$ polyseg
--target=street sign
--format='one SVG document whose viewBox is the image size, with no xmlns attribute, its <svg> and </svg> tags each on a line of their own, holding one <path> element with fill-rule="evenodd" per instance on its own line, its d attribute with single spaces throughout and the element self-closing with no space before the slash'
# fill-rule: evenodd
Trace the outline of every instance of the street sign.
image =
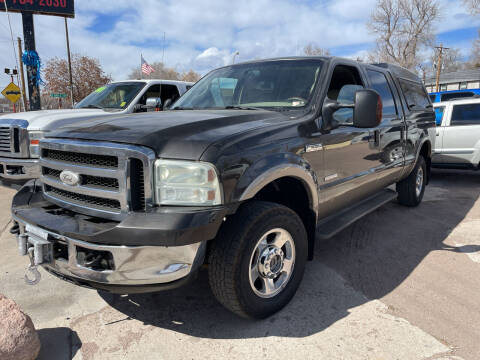
<svg viewBox="0 0 480 360">
<path fill-rule="evenodd" d="M 67 96 L 67 94 L 59 93 L 52 93 L 51 92 L 50 97 L 55 98 L 66 98 Z"/>
<path fill-rule="evenodd" d="M 74 18 L 75 15 L 74 10 L 74 0 L 0 0 L 0 11 L 6 11 L 8 9 L 9 12 L 28 12 L 34 14 L 38 14 L 51 15 Z M 7 9 L 5 7 L 5 1 L 7 5 Z"/>
<path fill-rule="evenodd" d="M 19 87 L 15 84 L 12 82 L 1 92 L 3 96 L 4 96 L 14 104 L 20 99 L 21 95 L 21 91 Z"/>
</svg>

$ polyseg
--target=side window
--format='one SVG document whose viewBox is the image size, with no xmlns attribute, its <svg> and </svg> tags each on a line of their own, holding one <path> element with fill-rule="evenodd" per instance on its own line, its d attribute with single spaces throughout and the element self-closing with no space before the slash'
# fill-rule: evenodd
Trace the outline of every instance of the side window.
<svg viewBox="0 0 480 360">
<path fill-rule="evenodd" d="M 443 119 L 444 114 L 445 106 L 438 106 L 440 107 L 435 107 L 435 111 L 436 123 L 437 126 L 441 126 Z"/>
<path fill-rule="evenodd" d="M 147 98 L 155 97 L 156 98 L 160 97 L 160 86 L 158 83 L 157 85 L 153 85 L 148 88 L 147 90 L 142 96 L 138 103 L 144 105 L 146 105 L 146 102 Z"/>
<path fill-rule="evenodd" d="M 476 104 L 454 105 L 453 109 L 450 126 L 454 126 L 477 125 L 480 125 L 480 103 Z"/>
<path fill-rule="evenodd" d="M 400 83 L 401 87 L 406 99 L 409 110 L 421 110 L 426 108 L 431 105 L 429 96 L 428 95 L 422 84 L 404 79 L 400 79 Z"/>
<path fill-rule="evenodd" d="M 453 92 L 455 93 L 442 94 L 441 97 L 441 101 L 446 101 L 457 98 L 467 98 L 475 96 L 473 92 Z"/>
<path fill-rule="evenodd" d="M 178 89 L 176 85 L 164 84 L 162 84 L 161 91 L 161 96 L 162 104 L 164 104 L 167 99 L 171 99 L 172 103 L 177 99 L 181 96 L 180 95 Z"/>
<path fill-rule="evenodd" d="M 328 90 L 327 95 L 329 99 L 337 101 L 341 103 L 354 103 L 355 92 L 360 89 L 364 88 L 364 85 L 358 70 L 356 67 L 341 65 L 337 65 L 334 70 Z M 333 118 L 341 123 L 349 123 L 353 121 L 353 109 L 340 109 L 333 114 Z"/>
<path fill-rule="evenodd" d="M 430 96 L 429 94 L 431 101 L 431 102 L 435 102 L 436 98 L 436 94 L 431 94 Z"/>
<path fill-rule="evenodd" d="M 377 91 L 380 95 L 382 100 L 383 106 L 383 116 L 396 116 L 397 112 L 395 103 L 391 89 L 384 74 L 377 71 L 367 70 L 367 73 L 371 83 L 372 88 Z"/>
</svg>

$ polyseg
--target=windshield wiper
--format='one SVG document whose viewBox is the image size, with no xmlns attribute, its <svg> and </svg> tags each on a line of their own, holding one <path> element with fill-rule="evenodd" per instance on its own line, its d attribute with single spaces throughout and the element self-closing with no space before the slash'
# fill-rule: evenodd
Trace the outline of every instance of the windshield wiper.
<svg viewBox="0 0 480 360">
<path fill-rule="evenodd" d="M 91 104 L 88 105 L 80 107 L 83 108 L 90 108 L 99 109 L 103 109 L 103 108 L 97 105 Z"/>
<path fill-rule="evenodd" d="M 254 107 L 244 106 L 228 105 L 230 106 L 225 106 L 224 109 L 244 110 L 265 110 L 260 108 Z"/>
</svg>

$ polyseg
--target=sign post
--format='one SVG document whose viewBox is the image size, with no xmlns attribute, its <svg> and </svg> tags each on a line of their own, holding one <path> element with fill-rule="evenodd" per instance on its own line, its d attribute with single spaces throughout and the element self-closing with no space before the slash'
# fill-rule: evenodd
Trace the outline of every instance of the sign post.
<svg viewBox="0 0 480 360">
<path fill-rule="evenodd" d="M 22 13 L 22 18 L 23 26 L 25 51 L 28 53 L 35 52 L 35 34 L 34 29 L 33 14 L 51 15 L 74 18 L 74 0 L 0 0 L 0 11 L 17 12 Z M 29 94 L 29 106 L 30 110 L 41 110 L 40 97 L 40 93 L 38 81 L 38 74 L 39 68 L 33 64 L 27 64 L 27 78 Z"/>
</svg>

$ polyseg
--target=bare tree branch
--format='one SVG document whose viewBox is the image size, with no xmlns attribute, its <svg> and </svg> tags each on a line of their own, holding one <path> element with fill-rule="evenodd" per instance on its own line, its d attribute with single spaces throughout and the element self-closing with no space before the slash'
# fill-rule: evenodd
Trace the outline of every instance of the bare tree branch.
<svg viewBox="0 0 480 360">
<path fill-rule="evenodd" d="M 377 36 L 376 43 L 376 49 L 369 56 L 370 60 L 395 63 L 399 65 L 414 70 L 422 61 L 421 50 L 428 46 L 432 46 L 434 40 L 433 25 L 439 16 L 439 9 L 438 0 L 377 0 L 377 4 L 376 9 L 373 13 L 367 26 L 371 32 Z"/>
<path fill-rule="evenodd" d="M 479 15 L 480 13 L 480 0 L 463 0 L 463 2 L 470 12 L 474 15 Z"/>
<path fill-rule="evenodd" d="M 304 47 L 303 51 L 305 55 L 310 56 L 328 56 L 331 54 L 330 53 L 329 49 L 325 49 L 320 47 L 313 43 L 310 43 Z"/>
</svg>

